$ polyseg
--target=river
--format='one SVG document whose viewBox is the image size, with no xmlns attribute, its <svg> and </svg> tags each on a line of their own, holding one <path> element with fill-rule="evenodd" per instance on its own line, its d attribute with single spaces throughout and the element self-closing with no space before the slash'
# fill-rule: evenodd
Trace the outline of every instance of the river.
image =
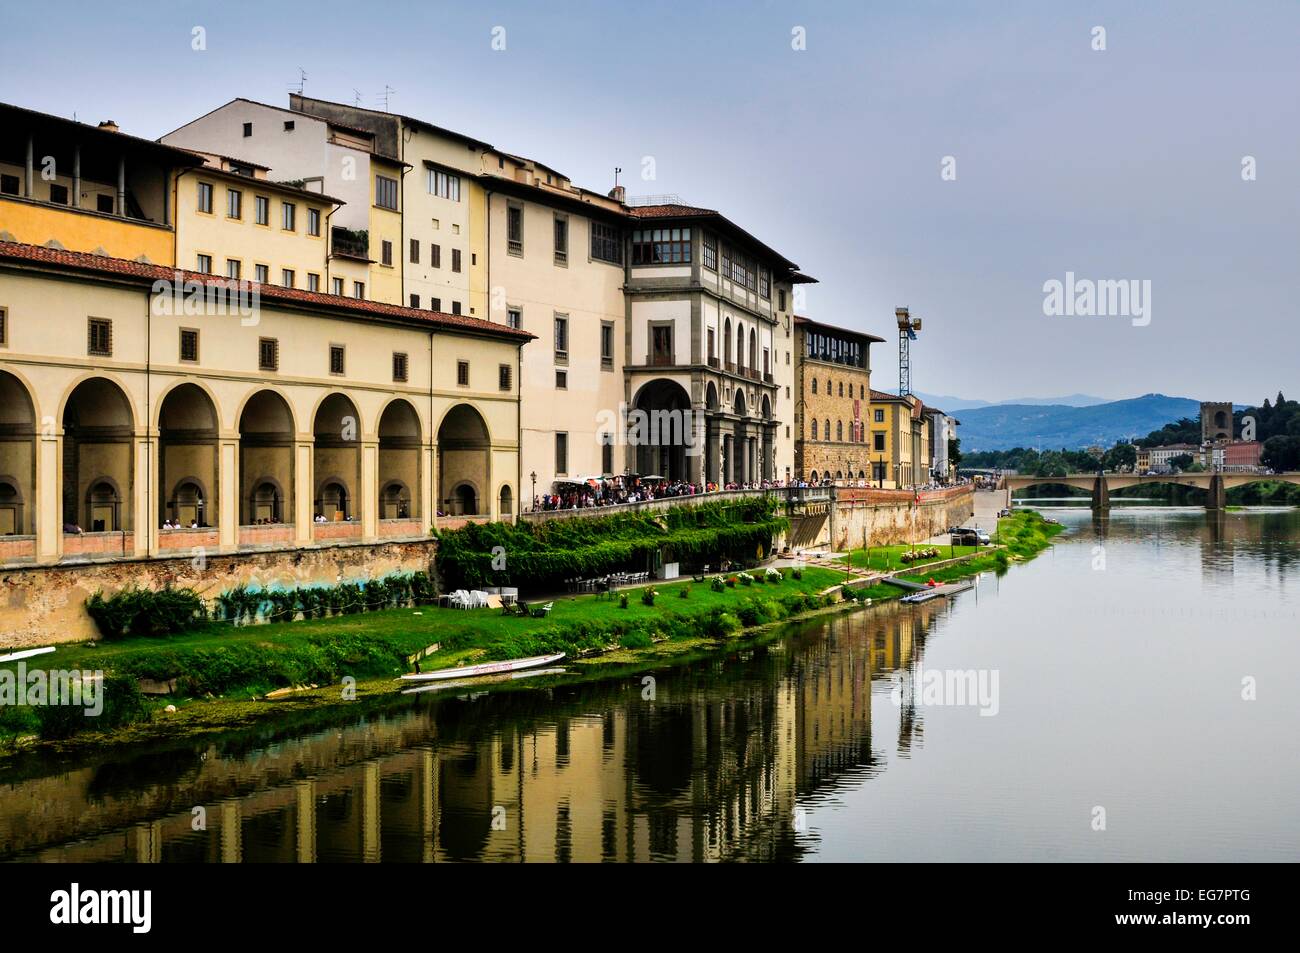
<svg viewBox="0 0 1300 953">
<path fill-rule="evenodd" d="M 0 779 L 0 858 L 25 860 L 138 861 L 1063 860 L 1295 860 L 1300 854 L 1300 692 L 1296 691 L 1300 654 L 1300 511 L 1258 509 L 1210 516 L 1204 510 L 1125 506 L 1098 522 L 1086 508 L 1043 509 L 1068 525 L 1051 550 L 943 604 L 889 605 L 793 625 L 771 642 L 706 660 L 613 680 L 467 695 L 427 693 L 387 707 L 330 714 L 324 721 L 240 733 L 214 741 L 62 766 L 22 764 Z"/>
</svg>

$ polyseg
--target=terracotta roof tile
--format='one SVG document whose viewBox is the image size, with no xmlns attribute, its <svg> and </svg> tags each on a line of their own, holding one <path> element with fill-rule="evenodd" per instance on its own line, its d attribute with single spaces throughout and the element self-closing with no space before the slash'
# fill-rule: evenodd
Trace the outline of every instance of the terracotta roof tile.
<svg viewBox="0 0 1300 953">
<path fill-rule="evenodd" d="M 449 330 L 483 333 L 523 343 L 536 338 L 533 334 L 475 317 L 437 312 L 262 283 L 258 286 L 260 297 L 270 301 L 318 306 L 362 316 L 399 318 Z M 50 265 L 97 274 L 121 276 L 145 281 L 172 280 L 178 273 L 183 281 L 224 287 L 229 279 L 220 276 L 92 254 L 11 242 L 0 242 L 0 260 L 23 261 Z"/>
</svg>

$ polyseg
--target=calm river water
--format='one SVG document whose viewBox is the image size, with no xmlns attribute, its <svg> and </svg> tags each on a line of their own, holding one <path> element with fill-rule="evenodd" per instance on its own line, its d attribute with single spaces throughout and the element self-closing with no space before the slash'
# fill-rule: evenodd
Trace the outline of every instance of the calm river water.
<svg viewBox="0 0 1300 953">
<path fill-rule="evenodd" d="M 1295 860 L 1300 854 L 1300 690 L 1300 512 L 1256 510 L 1209 516 L 1202 510 L 1127 507 L 1098 523 L 1086 509 L 1047 509 L 1070 527 L 1049 552 L 944 604 L 893 605 L 796 626 L 772 643 L 703 662 L 605 682 L 473 695 L 425 694 L 384 709 L 82 765 L 21 765 L 0 781 L 0 858 L 29 860 L 177 861 L 1024 860 Z M 986 694 L 956 697 L 957 675 L 968 672 Z"/>
</svg>

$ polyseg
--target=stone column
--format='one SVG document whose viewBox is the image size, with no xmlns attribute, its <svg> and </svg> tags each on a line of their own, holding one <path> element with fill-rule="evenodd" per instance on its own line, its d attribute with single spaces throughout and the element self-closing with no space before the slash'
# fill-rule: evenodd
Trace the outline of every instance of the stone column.
<svg viewBox="0 0 1300 953">
<path fill-rule="evenodd" d="M 1095 478 L 1092 499 L 1092 508 L 1101 510 L 1108 509 L 1109 503 L 1108 485 L 1104 476 L 1100 475 Z"/>
<path fill-rule="evenodd" d="M 436 444 L 430 443 L 424 446 L 422 452 L 422 471 L 420 487 L 419 513 L 423 522 L 423 528 L 426 533 L 429 527 L 434 525 L 436 512 L 436 502 L 437 498 L 435 489 L 437 452 Z"/>
<path fill-rule="evenodd" d="M 132 438 L 132 454 L 134 462 L 134 470 L 131 513 L 131 523 L 134 534 L 134 556 L 141 557 L 157 555 L 159 537 L 160 509 L 159 505 L 160 483 L 159 442 L 155 434 L 145 436 L 137 435 Z"/>
<path fill-rule="evenodd" d="M 294 505 L 295 543 L 301 545 L 310 543 L 313 539 L 314 493 L 314 441 L 298 439 L 294 445 Z"/>
<path fill-rule="evenodd" d="M 1214 473 L 1209 482 L 1206 506 L 1207 510 L 1223 511 L 1226 507 L 1226 490 L 1222 474 Z"/>
<path fill-rule="evenodd" d="M 379 467 L 379 446 L 377 440 L 364 440 L 360 448 L 361 468 L 360 491 L 361 498 L 360 502 L 363 539 L 374 542 L 378 537 L 379 499 L 380 480 Z"/>
<path fill-rule="evenodd" d="M 218 454 L 218 504 L 219 548 L 221 552 L 232 552 L 238 548 L 239 540 L 239 438 L 224 438 L 219 441 Z"/>
<path fill-rule="evenodd" d="M 486 507 L 480 505 L 480 510 L 486 512 L 494 520 L 500 519 L 499 512 L 499 497 L 496 491 L 495 483 L 494 456 L 493 448 L 489 445 L 486 455 L 486 484 L 485 492 L 488 498 Z"/>
<path fill-rule="evenodd" d="M 37 438 L 36 482 L 33 502 L 34 507 L 37 561 L 43 565 L 58 562 L 63 553 L 63 522 L 62 469 L 63 439 L 60 433 L 42 434 Z"/>
</svg>

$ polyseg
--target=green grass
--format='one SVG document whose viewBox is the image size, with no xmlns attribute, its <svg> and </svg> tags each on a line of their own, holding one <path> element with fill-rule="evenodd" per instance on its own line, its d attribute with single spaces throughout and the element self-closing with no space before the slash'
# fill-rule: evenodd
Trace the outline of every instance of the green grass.
<svg viewBox="0 0 1300 953">
<path fill-rule="evenodd" d="M 911 551 L 914 547 L 907 545 L 882 546 L 853 550 L 842 564 L 859 568 L 868 568 L 873 571 L 888 572 L 926 565 L 926 564 L 969 555 L 980 550 L 984 547 L 940 545 L 932 547 L 920 543 L 914 549 L 919 550 L 934 548 L 939 550 L 940 556 L 919 560 L 910 564 L 901 561 L 902 554 Z"/>
</svg>

